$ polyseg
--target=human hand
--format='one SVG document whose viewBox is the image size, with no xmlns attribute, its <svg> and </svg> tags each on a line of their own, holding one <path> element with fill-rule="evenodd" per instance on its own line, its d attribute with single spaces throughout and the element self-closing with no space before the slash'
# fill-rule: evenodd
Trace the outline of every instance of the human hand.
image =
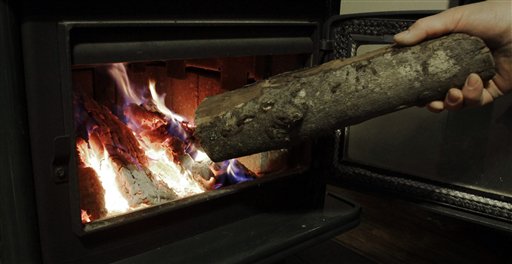
<svg viewBox="0 0 512 264">
<path fill-rule="evenodd" d="M 394 40 L 399 45 L 414 45 L 424 40 L 455 32 L 464 33 L 482 38 L 492 52 L 496 67 L 496 76 L 485 85 L 478 75 L 473 73 L 468 76 L 462 89 L 452 88 L 447 93 L 444 101 L 433 101 L 426 106 L 430 111 L 439 112 L 445 109 L 454 110 L 466 107 L 482 106 L 491 102 L 496 98 L 512 90 L 512 0 L 490 0 L 488 1 L 452 8 L 438 14 L 420 19 L 413 24 L 408 30 L 395 35 Z"/>
</svg>

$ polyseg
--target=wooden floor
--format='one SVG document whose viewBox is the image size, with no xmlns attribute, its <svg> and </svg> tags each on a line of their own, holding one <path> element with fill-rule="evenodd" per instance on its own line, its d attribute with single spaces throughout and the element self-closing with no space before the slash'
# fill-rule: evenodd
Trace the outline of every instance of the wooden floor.
<svg viewBox="0 0 512 264">
<path fill-rule="evenodd" d="M 361 193 L 336 187 L 329 186 L 330 191 L 337 193 L 360 204 L 363 209 L 362 220 L 359 226 L 331 240 L 304 251 L 287 259 L 283 263 L 290 264 L 327 263 L 444 263 L 512 263 L 512 234 L 508 234 L 486 227 L 430 211 L 420 207 L 413 203 L 380 194 Z"/>
<path fill-rule="evenodd" d="M 361 264 L 375 264 L 375 262 L 345 247 L 338 242 L 334 239 L 332 239 L 316 246 L 303 251 L 301 253 L 294 255 L 277 264 L 336 264 L 340 263 Z"/>
</svg>

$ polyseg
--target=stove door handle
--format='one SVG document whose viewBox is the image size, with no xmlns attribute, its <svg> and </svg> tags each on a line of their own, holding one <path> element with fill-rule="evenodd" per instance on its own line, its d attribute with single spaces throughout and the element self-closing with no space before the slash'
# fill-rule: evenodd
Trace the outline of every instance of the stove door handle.
<svg viewBox="0 0 512 264">
<path fill-rule="evenodd" d="M 70 137 L 67 135 L 63 136 L 59 136 L 54 139 L 54 156 L 53 160 L 52 165 L 54 180 L 57 183 L 63 183 L 68 182 L 69 176 L 68 178 L 69 172 L 69 163 L 71 150 Z"/>
</svg>

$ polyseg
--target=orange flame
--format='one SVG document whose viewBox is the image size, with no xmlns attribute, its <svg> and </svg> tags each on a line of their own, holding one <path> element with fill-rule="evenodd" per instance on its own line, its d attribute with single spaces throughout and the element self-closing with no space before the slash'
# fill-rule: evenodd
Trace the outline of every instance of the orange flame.
<svg viewBox="0 0 512 264">
<path fill-rule="evenodd" d="M 76 145 L 81 165 L 94 170 L 98 180 L 94 184 L 100 183 L 104 194 L 104 202 L 99 203 L 100 208 L 87 208 L 91 215 L 85 210 L 81 210 L 82 223 L 89 223 L 99 217 L 109 217 L 197 194 L 223 186 L 224 182 L 239 182 L 250 179 L 250 174 L 237 173 L 244 168 L 238 166 L 236 159 L 217 164 L 213 163 L 207 155 L 193 144 L 192 135 L 193 125 L 179 115 L 171 111 L 165 104 L 165 94 L 159 95 L 156 90 L 156 81 L 149 80 L 148 88 L 151 97 L 147 98 L 132 88 L 124 63 L 114 63 L 106 68 L 114 80 L 125 103 L 123 111 L 125 123 L 118 126 L 119 119 L 110 113 L 100 112 L 109 110 L 103 106 L 98 115 L 107 114 L 109 120 L 115 119 L 116 129 L 110 130 L 109 125 L 101 124 L 94 120 L 84 117 L 83 129 L 87 129 L 88 141 L 78 137 Z M 129 146 L 123 146 L 119 138 L 129 136 Z M 97 127 L 101 127 L 100 132 L 94 132 Z M 122 165 L 118 159 L 120 153 L 122 158 Z M 119 126 L 122 133 L 118 134 Z"/>
<path fill-rule="evenodd" d="M 77 146 L 78 152 L 81 159 L 85 166 L 94 169 L 105 191 L 105 208 L 110 215 L 126 212 L 130 209 L 128 202 L 123 196 L 120 191 L 116 179 L 116 173 L 113 165 L 108 156 L 108 153 L 103 146 L 95 148 L 89 146 L 93 146 L 93 144 L 89 144 L 85 141 L 80 141 Z"/>
<path fill-rule="evenodd" d="M 156 144 L 151 144 L 151 140 L 143 135 L 139 135 L 137 138 L 148 159 L 149 163 L 148 169 L 156 176 L 166 183 L 169 188 L 173 189 L 180 198 L 189 196 L 195 194 L 205 192 L 204 188 L 197 182 L 193 180 L 190 172 L 182 169 L 173 161 L 169 159 L 165 149 L 162 145 Z M 168 118 L 177 122 L 183 122 L 185 119 L 171 111 L 165 104 L 165 95 L 159 96 L 156 91 L 156 84 L 154 80 L 149 80 L 149 90 L 153 101 L 159 112 L 163 114 Z"/>
<path fill-rule="evenodd" d="M 81 215 L 82 223 L 90 223 L 91 221 L 90 217 L 91 217 L 85 210 L 81 209 Z"/>
<path fill-rule="evenodd" d="M 126 69 L 123 63 L 113 63 L 106 69 L 112 77 L 113 76 L 117 86 L 123 95 L 123 97 L 129 102 L 138 104 L 143 103 L 141 99 L 134 91 L 131 86 Z"/>
<path fill-rule="evenodd" d="M 146 155 L 148 164 L 145 165 L 157 182 L 164 184 L 176 194 L 177 198 L 182 198 L 207 191 L 203 185 L 194 179 L 192 173 L 179 165 L 168 156 L 169 147 L 166 143 L 165 138 L 161 141 L 158 140 L 155 142 L 150 133 L 137 133 L 132 129 L 135 138 Z M 142 204 L 135 207 L 131 207 L 129 202 L 121 192 L 119 184 L 116 180 L 117 175 L 116 166 L 110 158 L 108 152 L 102 142 L 98 139 L 97 141 L 89 130 L 89 142 L 83 140 L 77 141 L 77 149 L 80 159 L 85 167 L 91 168 L 95 171 L 102 186 L 105 191 L 105 208 L 107 212 L 106 217 L 114 216 L 126 212 L 143 208 L 148 205 Z M 153 103 L 157 108 L 157 110 L 166 116 L 170 121 L 178 124 L 184 120 L 184 118 L 174 113 L 165 106 L 164 96 L 159 96 L 156 92 L 154 80 L 149 80 L 149 88 Z M 134 94 L 129 85 L 128 80 L 123 80 L 121 89 L 125 95 L 129 97 L 128 100 L 135 101 L 142 101 L 141 99 L 131 98 Z M 91 221 L 91 217 L 82 209 L 82 222 L 87 223 Z M 200 153 L 195 157 L 195 161 L 208 159 L 205 153 Z M 112 67 L 112 71 L 117 72 L 124 68 L 116 67 Z"/>
<path fill-rule="evenodd" d="M 149 88 L 150 92 L 153 102 L 156 106 L 160 113 L 164 114 L 164 115 L 170 119 L 175 120 L 179 122 L 183 122 L 185 119 L 181 116 L 178 115 L 170 110 L 165 104 L 165 94 L 161 96 L 158 96 L 155 86 L 156 82 L 153 80 L 149 80 Z"/>
<path fill-rule="evenodd" d="M 155 176 L 161 180 L 181 198 L 204 192 L 205 190 L 199 183 L 193 180 L 190 172 L 181 169 L 174 161 L 170 160 L 166 152 L 166 149 L 160 146 L 154 144 L 152 145 L 145 144 L 145 140 L 144 136 L 141 136 L 142 141 L 139 141 L 143 150 L 148 158 L 148 168 L 152 173 Z"/>
</svg>

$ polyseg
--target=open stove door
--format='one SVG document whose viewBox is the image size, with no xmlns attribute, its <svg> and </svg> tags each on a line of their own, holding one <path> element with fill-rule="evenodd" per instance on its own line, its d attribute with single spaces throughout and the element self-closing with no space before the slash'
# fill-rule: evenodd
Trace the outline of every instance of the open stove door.
<svg viewBox="0 0 512 264">
<path fill-rule="evenodd" d="M 335 147 L 333 161 L 335 173 L 334 182 L 338 185 L 365 191 L 371 190 L 392 193 L 416 202 L 420 205 L 435 211 L 510 232 L 512 231 L 512 163 L 512 129 L 510 125 L 512 117 L 512 95 L 508 95 L 491 105 L 481 108 L 435 114 L 420 108 L 410 108 L 383 116 L 336 131 L 334 143 Z M 433 14 L 437 11 L 408 11 L 401 12 L 368 13 L 333 17 L 324 25 L 324 35 L 321 44 L 323 61 L 352 57 L 383 45 L 392 45 L 393 35 L 407 29 L 416 19 Z"/>
</svg>

